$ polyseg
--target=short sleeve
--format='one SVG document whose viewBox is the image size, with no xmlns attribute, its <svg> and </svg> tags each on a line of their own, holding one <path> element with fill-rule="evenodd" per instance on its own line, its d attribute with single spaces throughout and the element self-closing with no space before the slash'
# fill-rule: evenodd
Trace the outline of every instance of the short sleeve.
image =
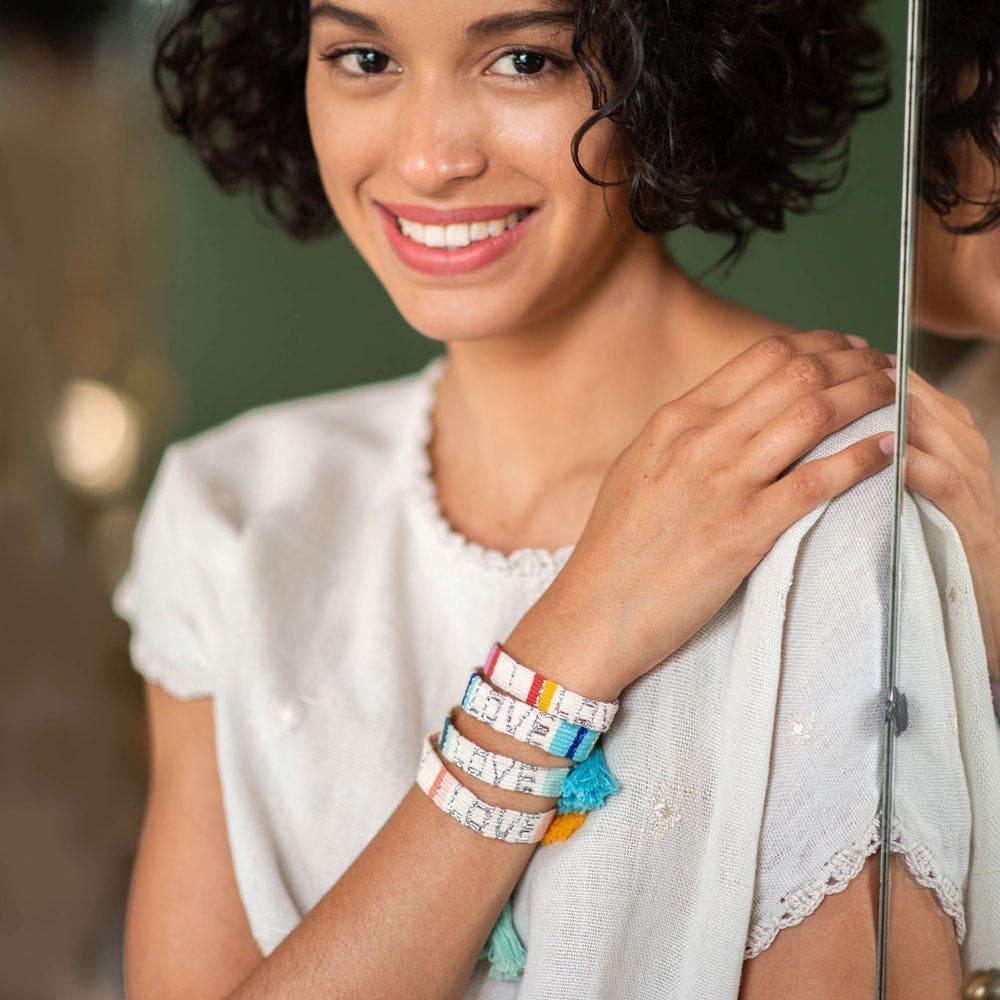
<svg viewBox="0 0 1000 1000">
<path fill-rule="evenodd" d="M 843 890 L 880 846 L 884 818 L 881 813 L 884 672 L 890 621 L 891 539 L 894 482 L 889 468 L 834 498 L 801 542 L 787 608 L 767 796 L 761 830 L 753 917 L 746 953 L 749 958 L 767 948 L 779 930 L 802 921 L 831 893 Z M 896 739 L 890 843 L 917 883 L 932 890 L 944 914 L 950 917 L 965 958 L 978 954 L 986 966 L 984 944 L 1000 931 L 1000 893 L 987 874 L 998 863 L 1000 779 L 985 660 L 966 563 L 957 532 L 929 502 L 906 489 L 900 557 L 903 566 L 897 685 L 907 699 L 908 720 Z"/>
<path fill-rule="evenodd" d="M 892 535 L 895 483 L 889 467 L 831 499 L 800 542 L 784 623 L 768 786 L 759 844 L 757 877 L 747 958 L 767 948 L 779 930 L 803 921 L 829 894 L 843 890 L 880 846 L 885 818 L 881 812 L 885 707 L 882 690 L 889 642 Z M 899 596 L 901 627 L 898 685 L 909 707 L 907 726 L 896 739 L 890 842 L 918 883 L 933 890 L 944 913 L 951 918 L 960 945 L 970 924 L 964 896 L 970 865 L 969 845 L 975 834 L 962 743 L 957 732 L 955 678 L 943 628 L 939 593 L 913 512 L 901 537 L 904 586 Z M 825 445 L 827 454 L 879 428 L 879 411 Z M 980 695 L 989 698 L 984 669 Z M 914 508 L 910 491 L 905 491 L 907 510 Z"/>
<path fill-rule="evenodd" d="M 212 498 L 218 493 L 198 471 L 185 442 L 175 442 L 165 449 L 135 526 L 130 563 L 111 594 L 111 609 L 131 626 L 129 648 L 134 669 L 178 698 L 187 699 L 214 694 L 219 666 L 215 658 L 225 618 L 225 586 L 231 570 L 235 537 L 234 526 Z"/>
<path fill-rule="evenodd" d="M 761 826 L 754 900 L 745 956 L 752 957 L 769 947 L 780 930 L 803 921 L 831 893 L 842 891 L 879 845 L 880 823 L 882 709 L 880 701 L 889 620 L 890 540 L 892 508 L 892 469 L 886 469 L 830 500 L 799 544 L 784 620 L 767 792 Z"/>
</svg>

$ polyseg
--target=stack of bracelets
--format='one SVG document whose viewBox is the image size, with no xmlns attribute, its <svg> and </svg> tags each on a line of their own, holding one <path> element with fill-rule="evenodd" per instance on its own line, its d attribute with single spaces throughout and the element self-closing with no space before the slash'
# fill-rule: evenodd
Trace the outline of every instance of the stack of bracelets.
<svg viewBox="0 0 1000 1000">
<path fill-rule="evenodd" d="M 482 668 L 476 668 L 470 676 L 460 708 L 497 731 L 572 762 L 567 767 L 547 767 L 524 762 L 485 749 L 461 734 L 446 715 L 441 731 L 427 736 L 417 774 L 417 784 L 445 813 L 481 835 L 506 842 L 551 844 L 567 839 L 582 825 L 588 812 L 603 805 L 606 798 L 620 789 L 618 783 L 608 770 L 598 739 L 610 726 L 618 709 L 618 701 L 603 702 L 572 692 L 515 661 L 498 643 L 492 645 Z M 513 925 L 512 899 L 508 899 L 479 957 L 489 959 L 492 979 L 515 979 L 523 972 L 527 953 Z M 536 813 L 495 806 L 480 799 L 448 770 L 443 761 L 451 762 L 465 772 L 497 788 L 559 799 L 555 808 Z"/>
</svg>

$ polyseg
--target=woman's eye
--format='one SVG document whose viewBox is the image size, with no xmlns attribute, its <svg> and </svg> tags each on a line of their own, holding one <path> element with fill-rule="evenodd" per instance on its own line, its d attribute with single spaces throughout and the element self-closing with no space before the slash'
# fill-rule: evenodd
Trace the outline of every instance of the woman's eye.
<svg viewBox="0 0 1000 1000">
<path fill-rule="evenodd" d="M 399 64 L 393 59 L 377 49 L 341 49 L 336 52 L 329 52 L 320 57 L 323 61 L 332 63 L 348 76 L 380 76 L 391 66 L 397 67 L 390 72 L 397 73 L 401 71 Z"/>
<path fill-rule="evenodd" d="M 550 62 L 558 68 L 558 60 L 541 52 L 519 51 L 505 52 L 492 66 L 501 68 L 495 71 L 497 76 L 543 76 L 549 71 L 545 64 Z"/>
</svg>

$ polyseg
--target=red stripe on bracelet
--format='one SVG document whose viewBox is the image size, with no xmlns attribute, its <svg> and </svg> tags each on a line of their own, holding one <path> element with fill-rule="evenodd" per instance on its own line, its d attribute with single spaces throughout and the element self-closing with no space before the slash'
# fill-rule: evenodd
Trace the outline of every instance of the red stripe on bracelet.
<svg viewBox="0 0 1000 1000">
<path fill-rule="evenodd" d="M 492 673 L 498 659 L 501 649 L 500 644 L 495 642 L 492 646 L 490 650 L 483 670 L 484 676 L 488 678 Z"/>
<path fill-rule="evenodd" d="M 541 689 L 545 682 L 545 678 L 536 672 L 527 696 L 525 700 L 529 704 L 533 706 L 537 705 L 538 696 Z"/>
</svg>

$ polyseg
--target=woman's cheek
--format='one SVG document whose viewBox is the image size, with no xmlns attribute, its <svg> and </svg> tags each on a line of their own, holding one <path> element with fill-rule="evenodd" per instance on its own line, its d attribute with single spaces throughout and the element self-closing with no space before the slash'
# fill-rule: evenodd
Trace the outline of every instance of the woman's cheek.
<svg viewBox="0 0 1000 1000">
<path fill-rule="evenodd" d="M 360 185 L 378 173 L 378 130 L 373 128 L 371 120 L 364 122 L 356 111 L 340 106 L 336 110 L 326 109 L 313 120 L 312 141 L 322 184 L 328 200 L 339 222 L 353 239 L 356 234 L 352 223 L 359 210 Z"/>
</svg>

